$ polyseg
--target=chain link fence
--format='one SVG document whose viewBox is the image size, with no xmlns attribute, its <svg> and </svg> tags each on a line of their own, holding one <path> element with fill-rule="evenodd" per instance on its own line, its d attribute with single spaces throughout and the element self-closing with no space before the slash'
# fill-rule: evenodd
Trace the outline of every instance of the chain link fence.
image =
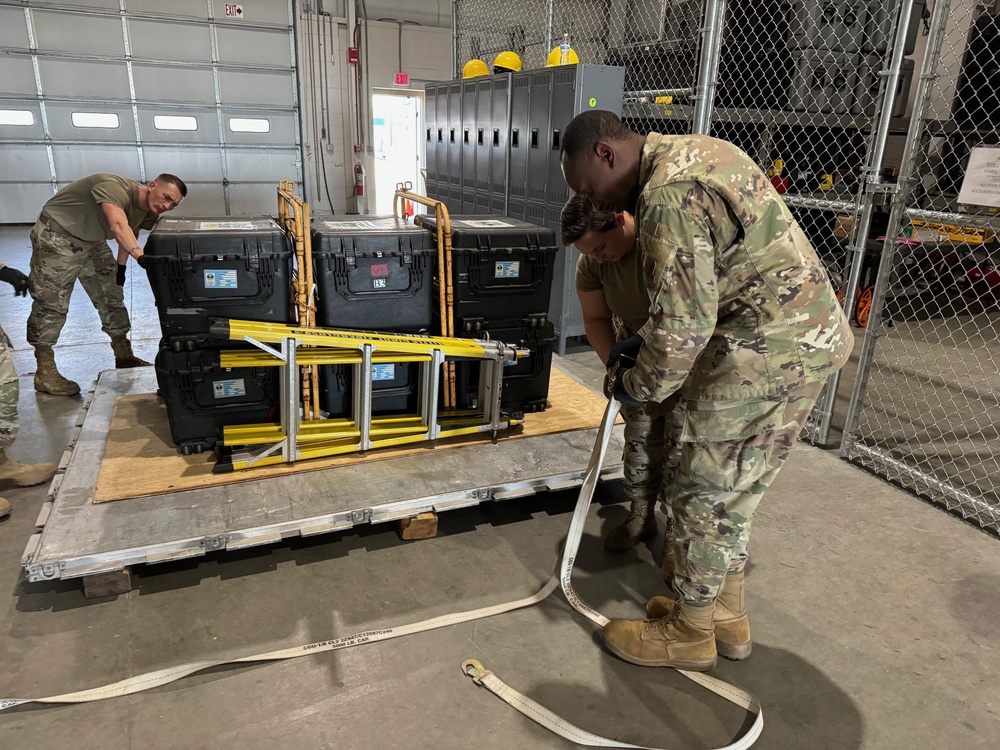
<svg viewBox="0 0 1000 750">
<path fill-rule="evenodd" d="M 488 62 L 504 49 L 519 53 L 525 68 L 539 68 L 567 33 L 582 62 L 616 65 L 626 69 L 622 119 L 637 132 L 685 133 L 706 132 L 740 146 L 765 170 L 818 251 L 863 342 L 853 387 L 838 390 L 837 377 L 830 382 L 803 437 L 825 444 L 843 419 L 842 455 L 910 489 L 939 500 L 985 526 L 1000 530 L 997 455 L 992 446 L 1000 430 L 996 395 L 1000 291 L 998 193 L 1000 150 L 1000 3 L 993 0 L 619 0 L 457 0 L 456 73 L 473 56 Z M 981 185 L 969 187 L 972 172 Z"/>
<path fill-rule="evenodd" d="M 936 1 L 914 106 L 913 119 L 902 157 L 898 195 L 888 221 L 859 370 L 861 374 L 853 391 L 842 448 L 843 455 L 989 529 L 1000 532 L 1000 465 L 996 447 L 1000 432 L 1000 373 L 1000 105 L 1000 3 Z"/>
</svg>

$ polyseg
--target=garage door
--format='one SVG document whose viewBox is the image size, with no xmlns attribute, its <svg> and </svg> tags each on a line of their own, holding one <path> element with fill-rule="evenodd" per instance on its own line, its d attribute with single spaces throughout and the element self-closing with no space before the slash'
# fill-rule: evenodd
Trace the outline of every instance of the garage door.
<svg viewBox="0 0 1000 750">
<path fill-rule="evenodd" d="M 61 186 L 93 172 L 111 172 L 145 181 L 164 171 L 176 174 L 189 184 L 189 196 L 177 212 L 192 215 L 274 213 L 276 180 L 302 178 L 294 45 L 292 0 L 259 0 L 238 4 L 207 0 L 64 0 L 58 3 L 30 0 L 0 7 L 0 222 L 33 222 L 41 205 Z"/>
</svg>

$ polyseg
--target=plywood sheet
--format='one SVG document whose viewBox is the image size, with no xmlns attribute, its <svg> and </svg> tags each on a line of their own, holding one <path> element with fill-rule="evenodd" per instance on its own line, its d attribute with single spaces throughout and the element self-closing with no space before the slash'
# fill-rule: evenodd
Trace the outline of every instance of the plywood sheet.
<svg viewBox="0 0 1000 750">
<path fill-rule="evenodd" d="M 490 440 L 488 436 L 475 435 L 301 462 L 256 468 L 221 474 L 213 474 L 214 454 L 181 456 L 171 441 L 165 408 L 153 393 L 117 397 L 93 501 L 98 503 L 222 485 L 379 460 L 401 456 L 467 447 Z M 606 405 L 605 398 L 553 366 L 549 394 L 550 407 L 544 412 L 526 415 L 524 426 L 501 434 L 501 441 L 595 427 L 599 425 Z"/>
</svg>

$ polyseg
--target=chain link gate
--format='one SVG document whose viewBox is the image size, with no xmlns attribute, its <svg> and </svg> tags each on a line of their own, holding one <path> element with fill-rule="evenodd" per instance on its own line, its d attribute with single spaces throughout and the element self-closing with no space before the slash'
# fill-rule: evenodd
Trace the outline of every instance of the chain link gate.
<svg viewBox="0 0 1000 750">
<path fill-rule="evenodd" d="M 889 218 L 857 380 L 852 394 L 841 451 L 842 455 L 994 532 L 1000 531 L 1000 466 L 995 445 L 1000 433 L 998 406 L 1000 335 L 1000 130 L 1000 6 L 995 2 L 934 2 L 930 32 L 900 171 L 899 194 Z"/>
</svg>

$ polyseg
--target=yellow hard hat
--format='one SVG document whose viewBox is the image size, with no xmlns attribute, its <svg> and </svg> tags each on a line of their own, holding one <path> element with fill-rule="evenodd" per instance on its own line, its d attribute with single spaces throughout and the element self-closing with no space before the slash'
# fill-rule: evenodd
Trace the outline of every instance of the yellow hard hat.
<svg viewBox="0 0 1000 750">
<path fill-rule="evenodd" d="M 560 62 L 561 54 L 561 47 L 557 46 L 552 49 L 549 54 L 545 66 L 548 67 L 558 66 L 562 63 Z M 567 64 L 579 64 L 579 58 L 576 52 L 570 47 L 569 54 L 569 58 Z"/>
<path fill-rule="evenodd" d="M 471 78 L 485 75 L 489 75 L 489 70 L 485 62 L 479 59 L 471 59 L 463 66 L 462 79 Z"/>
<path fill-rule="evenodd" d="M 505 72 L 510 71 L 517 72 L 522 70 L 522 63 L 519 55 L 511 51 L 503 51 L 496 56 L 493 62 L 493 66 L 494 72 Z"/>
</svg>

